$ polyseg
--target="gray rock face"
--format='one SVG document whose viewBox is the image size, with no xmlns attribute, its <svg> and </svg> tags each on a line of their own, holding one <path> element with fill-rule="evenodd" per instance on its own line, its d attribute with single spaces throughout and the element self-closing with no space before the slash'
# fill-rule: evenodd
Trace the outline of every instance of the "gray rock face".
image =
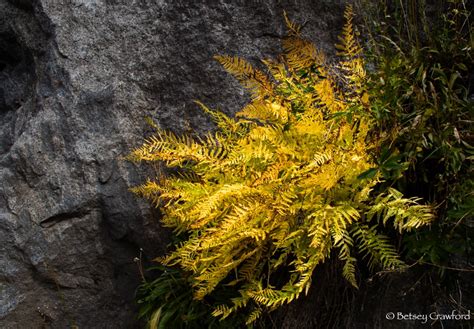
<svg viewBox="0 0 474 329">
<path fill-rule="evenodd" d="M 138 146 L 147 132 L 144 117 L 151 116 L 163 127 L 179 132 L 204 132 L 212 127 L 191 101 L 197 99 L 233 114 L 246 100 L 244 93 L 212 58 L 213 54 L 235 54 L 251 60 L 274 55 L 279 51 L 279 38 L 284 32 L 282 15 L 283 9 L 300 22 L 308 21 L 306 32 L 323 48 L 330 49 L 341 25 L 342 1 L 265 1 L 77 0 L 0 0 L 0 328 L 133 328 L 141 326 L 135 319 L 134 292 L 141 279 L 134 260 L 143 248 L 144 261 L 164 252 L 169 233 L 158 226 L 159 215 L 144 202 L 135 198 L 127 189 L 153 173 L 121 160 L 132 148 Z"/>
</svg>

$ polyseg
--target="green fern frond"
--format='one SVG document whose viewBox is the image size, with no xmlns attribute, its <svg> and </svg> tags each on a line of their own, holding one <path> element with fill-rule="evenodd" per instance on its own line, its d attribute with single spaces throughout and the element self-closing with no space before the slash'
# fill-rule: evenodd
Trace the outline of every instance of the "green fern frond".
<svg viewBox="0 0 474 329">
<path fill-rule="evenodd" d="M 372 270 L 378 265 L 385 269 L 402 269 L 406 266 L 399 258 L 398 253 L 385 235 L 377 233 L 377 226 L 370 227 L 364 224 L 360 225 L 356 224 L 351 232 L 358 242 L 358 250 L 369 259 L 369 265 Z"/>
</svg>

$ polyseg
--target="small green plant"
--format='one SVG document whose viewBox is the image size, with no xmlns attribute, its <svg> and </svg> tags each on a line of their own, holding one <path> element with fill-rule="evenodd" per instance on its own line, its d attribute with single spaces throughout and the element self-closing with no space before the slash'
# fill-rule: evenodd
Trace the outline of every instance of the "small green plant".
<svg viewBox="0 0 474 329">
<path fill-rule="evenodd" d="M 346 21 L 339 47 L 341 59 L 336 67 L 328 65 L 323 54 L 311 43 L 302 37 L 299 26 L 287 19 L 288 35 L 283 41 L 284 52 L 280 59 L 263 61 L 270 75 L 255 69 L 246 61 L 238 57 L 216 56 L 217 60 L 250 91 L 253 100 L 232 118 L 196 102 L 216 123 L 218 130 L 203 137 L 178 136 L 168 131 L 160 130 L 129 156 L 130 160 L 151 162 L 160 161 L 173 170 L 171 174 L 134 188 L 134 192 L 148 199 L 163 211 L 162 225 L 173 228 L 183 239 L 169 255 L 159 259 L 162 264 L 176 268 L 187 277 L 195 300 L 204 302 L 223 286 L 236 292 L 228 300 L 213 303 L 213 315 L 224 319 L 238 312 L 247 314 L 246 324 L 251 324 L 263 313 L 290 302 L 308 290 L 312 282 L 314 269 L 334 253 L 344 264 L 342 275 L 356 287 L 356 255 L 364 256 L 371 268 L 400 269 L 405 267 L 388 237 L 381 232 L 388 230 L 407 231 L 429 224 L 433 218 L 432 208 L 418 204 L 417 198 L 406 198 L 394 188 L 380 189 L 381 174 L 370 170 L 378 167 L 374 161 L 380 145 L 372 130 L 374 126 L 362 51 L 354 35 L 351 6 L 345 13 Z"/>
</svg>

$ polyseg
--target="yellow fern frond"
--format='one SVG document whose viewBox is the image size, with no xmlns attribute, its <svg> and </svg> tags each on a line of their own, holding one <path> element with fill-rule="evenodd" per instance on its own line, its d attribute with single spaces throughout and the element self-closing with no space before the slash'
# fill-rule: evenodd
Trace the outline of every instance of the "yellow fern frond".
<svg viewBox="0 0 474 329">
<path fill-rule="evenodd" d="M 282 44 L 284 51 L 284 56 L 288 65 L 291 70 L 296 70 L 307 69 L 311 67 L 322 67 L 325 63 L 325 57 L 323 53 L 317 49 L 313 43 L 302 37 L 300 32 L 301 26 L 291 21 L 285 13 L 284 16 L 287 29 L 287 36 L 282 40 Z"/>
<path fill-rule="evenodd" d="M 294 35 L 299 36 L 301 28 L 301 26 L 294 22 L 290 20 L 285 10 L 283 13 L 283 14 L 286 26 L 289 34 L 293 34 Z"/>
<path fill-rule="evenodd" d="M 221 63 L 225 70 L 232 74 L 244 87 L 250 91 L 253 99 L 264 99 L 269 96 L 273 95 L 273 84 L 264 73 L 252 67 L 252 65 L 243 59 L 238 57 L 226 56 L 215 56 L 214 58 Z"/>
<path fill-rule="evenodd" d="M 282 105 L 275 102 L 263 101 L 253 101 L 245 106 L 243 109 L 236 114 L 238 118 L 239 117 L 251 119 L 257 119 L 262 121 L 266 121 L 283 124 L 287 122 L 289 114 L 287 109 Z"/>
<path fill-rule="evenodd" d="M 345 279 L 349 281 L 354 287 L 358 288 L 355 272 L 356 263 L 356 259 L 351 255 L 351 249 L 353 248 L 354 242 L 348 231 L 344 230 L 342 234 L 342 238 L 335 245 L 335 247 L 339 248 L 339 259 L 344 261 L 343 271 L 343 275 Z"/>
<path fill-rule="evenodd" d="M 238 128 L 238 126 L 235 120 L 229 117 L 225 114 L 219 111 L 215 111 L 210 109 L 201 102 L 199 101 L 195 101 L 196 104 L 199 105 L 202 110 L 206 113 L 210 115 L 212 119 L 220 130 L 221 133 L 228 135 L 233 135 L 231 134 L 237 132 Z"/>
<path fill-rule="evenodd" d="M 361 103 L 367 107 L 369 102 L 368 95 L 364 87 L 366 80 L 365 64 L 362 55 L 362 49 L 357 40 L 356 32 L 353 25 L 353 17 L 354 15 L 352 7 L 349 5 L 346 10 L 344 15 L 346 22 L 343 28 L 342 36 L 339 37 L 340 43 L 335 46 L 340 50 L 337 54 L 343 57 L 343 59 L 340 63 L 340 67 L 345 73 L 345 77 L 347 80 L 348 88 L 346 97 L 349 101 Z M 351 96 L 351 91 L 354 95 Z"/>
</svg>

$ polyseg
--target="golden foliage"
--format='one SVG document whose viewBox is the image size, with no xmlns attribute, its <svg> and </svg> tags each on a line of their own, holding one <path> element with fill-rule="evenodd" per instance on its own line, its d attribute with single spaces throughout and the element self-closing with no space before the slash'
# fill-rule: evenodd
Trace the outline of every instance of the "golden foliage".
<svg viewBox="0 0 474 329">
<path fill-rule="evenodd" d="M 160 262 L 167 265 L 178 265 L 192 276 L 196 299 L 202 299 L 211 293 L 217 285 L 226 284 L 237 287 L 239 296 L 215 308 L 213 315 L 224 317 L 246 306 L 254 307 L 247 321 L 252 322 L 261 314 L 263 306 L 272 309 L 291 301 L 310 288 L 313 270 L 330 256 L 331 250 L 336 249 L 340 260 L 344 262 L 343 276 L 357 287 L 355 252 L 367 255 L 371 266 L 380 265 L 384 268 L 400 268 L 403 264 L 387 238 L 378 232 L 379 225 L 386 225 L 402 231 L 428 224 L 433 216 L 429 207 L 417 204 L 416 200 L 406 199 L 393 189 L 381 195 L 374 195 L 372 189 L 379 181 L 378 177 L 360 178 L 360 174 L 375 166 L 370 153 L 376 143 L 367 137 L 371 125 L 368 100 L 363 95 L 365 72 L 360 48 L 354 35 L 351 10 L 349 6 L 340 46 L 342 75 L 332 74 L 324 59 L 324 55 L 300 35 L 300 27 L 285 17 L 289 32 L 283 43 L 284 53 L 279 61 L 265 61 L 272 79 L 240 58 L 217 55 L 216 59 L 252 93 L 254 99 L 233 118 L 197 103 L 217 123 L 218 132 L 195 140 L 188 136 L 180 136 L 160 130 L 128 157 L 135 161 L 163 161 L 167 166 L 181 168 L 182 174 L 165 177 L 159 182 L 150 181 L 132 191 L 149 199 L 163 210 L 163 225 L 188 234 L 188 238 Z M 286 268 L 289 280 L 278 285 L 274 282 L 277 269 Z"/>
</svg>

